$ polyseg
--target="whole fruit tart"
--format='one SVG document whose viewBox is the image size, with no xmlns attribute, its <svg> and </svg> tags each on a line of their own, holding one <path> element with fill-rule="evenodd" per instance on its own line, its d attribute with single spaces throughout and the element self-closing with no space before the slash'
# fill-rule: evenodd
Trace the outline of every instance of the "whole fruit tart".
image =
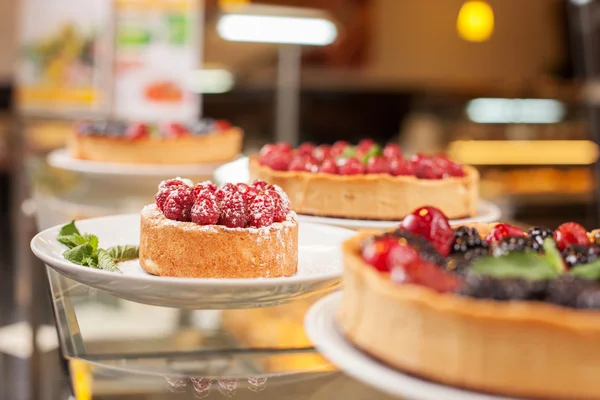
<svg viewBox="0 0 600 400">
<path fill-rule="evenodd" d="M 290 203 L 285 193 L 279 187 L 257 180 L 252 185 L 227 183 L 220 188 L 208 181 L 195 185 L 187 179 L 175 178 L 160 183 L 155 198 L 155 204 L 145 206 L 141 212 L 141 223 L 139 257 L 142 268 L 150 274 L 162 276 L 208 278 L 262 278 L 290 276 L 297 272 L 298 256 L 298 225 L 295 213 L 290 210 Z"/>
<path fill-rule="evenodd" d="M 226 162 L 238 157 L 242 147 L 243 133 L 241 129 L 233 126 L 228 121 L 205 119 L 192 124 L 171 123 L 161 124 L 139 123 L 129 123 L 114 121 L 89 121 L 77 123 L 68 141 L 67 148 L 70 155 L 75 158 L 93 161 L 138 164 L 189 164 Z"/>
<path fill-rule="evenodd" d="M 346 218 L 378 220 L 401 220 L 414 209 L 424 204 L 430 204 L 444 211 L 447 216 L 453 219 L 475 216 L 477 212 L 479 183 L 479 174 L 473 167 L 460 165 L 444 156 L 433 156 L 417 154 L 405 159 L 398 145 L 390 143 L 383 148 L 368 138 L 354 146 L 342 141 L 329 145 L 315 146 L 306 142 L 294 150 L 288 143 L 269 144 L 263 147 L 259 154 L 250 157 L 249 168 L 251 179 L 261 179 L 280 186 L 289 195 L 294 210 L 301 214 Z"/>
<path fill-rule="evenodd" d="M 588 232 L 577 223 L 564 223 L 555 230 L 537 227 L 525 231 L 507 224 L 476 224 L 451 228 L 445 215 L 434 207 L 423 207 L 408 215 L 397 229 L 383 233 L 362 233 L 344 243 L 344 282 L 342 303 L 338 315 L 339 326 L 347 338 L 361 350 L 400 370 L 445 384 L 509 396 L 550 399 L 600 399 L 600 392 L 597 377 L 600 367 L 600 231 Z"/>
</svg>

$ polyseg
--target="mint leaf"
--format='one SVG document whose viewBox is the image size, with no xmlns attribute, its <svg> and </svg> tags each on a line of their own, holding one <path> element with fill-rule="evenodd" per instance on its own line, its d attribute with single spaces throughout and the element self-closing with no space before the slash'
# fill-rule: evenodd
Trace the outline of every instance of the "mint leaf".
<svg viewBox="0 0 600 400">
<path fill-rule="evenodd" d="M 382 155 L 382 147 L 375 143 L 363 157 L 361 161 L 363 162 L 361 163 L 367 163 L 369 159 L 373 157 Z"/>
<path fill-rule="evenodd" d="M 79 231 L 75 225 L 75 221 L 73 220 L 68 224 L 64 225 L 60 230 L 58 235 L 61 236 L 67 236 L 75 234 L 80 234 L 80 232 Z"/>
<path fill-rule="evenodd" d="M 81 236 L 79 230 L 76 228 L 74 220 L 69 223 L 63 226 L 60 230 L 57 236 L 57 240 L 71 248 L 72 248 L 84 243 L 79 241 L 76 235 L 80 237 Z"/>
<path fill-rule="evenodd" d="M 341 155 L 342 158 L 347 158 L 354 157 L 356 153 L 356 148 L 351 146 L 349 146 L 345 148 Z"/>
<path fill-rule="evenodd" d="M 488 275 L 498 278 L 523 278 L 529 280 L 547 280 L 555 277 L 560 273 L 543 257 L 539 256 L 534 253 L 523 253 L 511 252 L 509 254 L 497 257 L 486 257 L 478 259 L 473 263 L 471 272 L 478 274 Z"/>
<path fill-rule="evenodd" d="M 555 271 L 560 274 L 565 271 L 565 267 L 563 259 L 552 238 L 546 238 L 542 245 L 546 257 L 546 261 L 550 264 Z"/>
<path fill-rule="evenodd" d="M 97 255 L 98 253 L 98 268 L 108 271 L 113 272 L 120 272 L 120 271 L 112 257 L 109 252 L 103 249 L 99 249 Z"/>
<path fill-rule="evenodd" d="M 90 244 L 94 250 L 97 250 L 98 248 L 99 240 L 97 236 L 90 234 L 84 234 L 82 237 L 85 241 L 86 242 Z"/>
<path fill-rule="evenodd" d="M 85 257 L 82 261 L 81 265 L 86 266 L 93 268 L 98 268 L 98 252 L 94 251 L 89 257 Z"/>
<path fill-rule="evenodd" d="M 115 262 L 119 262 L 139 258 L 139 247 L 134 245 L 119 245 L 106 249 Z"/>
<path fill-rule="evenodd" d="M 69 261 L 76 264 L 80 265 L 84 265 L 83 261 L 88 258 L 91 257 L 94 251 L 92 247 L 89 243 L 85 243 L 68 250 L 63 253 L 64 258 Z"/>
<path fill-rule="evenodd" d="M 84 237 L 77 233 L 69 235 L 58 236 L 57 239 L 60 243 L 65 244 L 67 247 L 72 248 L 87 243 L 87 242 Z"/>
<path fill-rule="evenodd" d="M 584 279 L 591 280 L 600 280 L 600 260 L 599 260 L 592 263 L 581 265 L 576 266 L 571 269 L 569 273 L 573 275 Z"/>
</svg>

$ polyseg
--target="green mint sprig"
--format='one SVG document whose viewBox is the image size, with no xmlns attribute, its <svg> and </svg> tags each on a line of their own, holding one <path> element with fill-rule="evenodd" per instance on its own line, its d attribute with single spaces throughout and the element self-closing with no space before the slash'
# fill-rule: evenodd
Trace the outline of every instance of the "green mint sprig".
<svg viewBox="0 0 600 400">
<path fill-rule="evenodd" d="M 132 245 L 119 245 L 105 249 L 99 248 L 99 241 L 97 236 L 90 234 L 81 234 L 75 225 L 74 220 L 63 226 L 57 236 L 57 240 L 69 248 L 63 254 L 64 258 L 73 263 L 84 266 L 101 269 L 112 272 L 121 272 L 118 267 L 117 263 L 129 260 L 139 258 L 139 250 L 138 246 Z"/>
</svg>

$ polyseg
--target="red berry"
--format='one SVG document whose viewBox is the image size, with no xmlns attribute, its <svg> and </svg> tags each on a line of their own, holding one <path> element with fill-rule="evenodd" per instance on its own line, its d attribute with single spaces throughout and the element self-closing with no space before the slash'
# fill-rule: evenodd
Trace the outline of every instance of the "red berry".
<svg viewBox="0 0 600 400">
<path fill-rule="evenodd" d="M 409 160 L 399 158 L 395 158 L 390 160 L 390 171 L 392 175 L 397 176 L 415 176 L 415 166 L 413 162 Z"/>
<path fill-rule="evenodd" d="M 259 153 L 259 155 L 261 158 L 269 155 L 275 152 L 279 152 L 279 149 L 277 145 L 273 144 L 265 144 L 261 149 Z"/>
<path fill-rule="evenodd" d="M 410 246 L 405 242 L 398 242 L 398 244 L 392 247 L 389 252 L 387 261 L 390 268 L 408 266 L 420 261 L 420 256 L 416 249 Z"/>
<path fill-rule="evenodd" d="M 277 171 L 286 171 L 291 161 L 293 156 L 291 152 L 285 152 L 275 151 L 259 158 L 260 163 L 269 167 Z"/>
<path fill-rule="evenodd" d="M 432 157 L 418 154 L 411 159 L 414 164 L 415 168 L 415 175 L 420 179 L 442 179 L 445 173 L 434 161 Z"/>
<path fill-rule="evenodd" d="M 363 164 L 356 158 L 348 158 L 339 161 L 338 166 L 338 173 L 341 175 L 353 175 L 362 174 L 365 172 Z"/>
<path fill-rule="evenodd" d="M 164 208 L 164 204 L 168 196 L 171 192 L 171 189 L 167 187 L 168 188 L 163 188 L 158 191 L 155 195 L 155 202 L 158 208 L 159 208 L 162 212 Z"/>
<path fill-rule="evenodd" d="M 273 198 L 266 191 L 258 194 L 248 207 L 247 212 L 249 225 L 255 227 L 263 227 L 271 225 L 274 221 L 275 205 Z"/>
<path fill-rule="evenodd" d="M 133 140 L 138 139 L 145 138 L 149 136 L 150 132 L 147 125 L 143 123 L 135 123 L 131 125 L 130 125 L 126 131 L 125 134 L 126 137 Z"/>
<path fill-rule="evenodd" d="M 220 214 L 218 222 L 221 225 L 231 228 L 241 228 L 245 227 L 247 222 L 246 205 L 242 194 L 236 190 L 232 191 L 226 191 L 220 203 Z"/>
<path fill-rule="evenodd" d="M 289 165 L 288 170 L 293 171 L 305 171 L 310 172 L 318 170 L 318 165 L 314 162 L 310 156 L 306 156 L 296 155 L 292 160 Z"/>
<path fill-rule="evenodd" d="M 291 153 L 293 149 L 293 148 L 289 143 L 283 142 L 278 142 L 280 143 L 276 143 L 277 148 L 282 152 L 287 152 Z"/>
<path fill-rule="evenodd" d="M 422 236 L 434 245 L 440 254 L 447 256 L 450 252 L 454 239 L 454 232 L 450 225 L 446 216 L 437 208 L 426 206 L 418 209 L 405 217 L 400 226 L 403 229 L 412 233 Z"/>
<path fill-rule="evenodd" d="M 305 142 L 298 147 L 297 152 L 298 155 L 307 155 L 311 156 L 315 147 L 312 143 L 306 142 Z"/>
<path fill-rule="evenodd" d="M 194 203 L 194 199 L 192 189 L 187 186 L 179 186 L 172 190 L 167 197 L 163 206 L 163 213 L 166 218 L 178 221 L 190 221 L 191 219 L 190 211 Z"/>
<path fill-rule="evenodd" d="M 181 186 L 183 185 L 190 186 L 191 181 L 187 180 L 188 179 L 184 180 L 181 178 L 175 178 L 173 179 L 165 180 L 159 183 L 158 188 L 160 189 L 174 187 Z"/>
<path fill-rule="evenodd" d="M 383 152 L 383 156 L 388 159 L 391 159 L 402 158 L 402 152 L 400 146 L 394 143 L 389 143 L 384 147 Z"/>
<path fill-rule="evenodd" d="M 332 157 L 337 157 L 339 156 L 343 153 L 346 148 L 350 146 L 348 142 L 342 141 L 337 141 L 331 146 L 330 155 Z"/>
<path fill-rule="evenodd" d="M 204 197 L 198 198 L 192 207 L 190 212 L 191 216 L 191 221 L 197 224 L 202 225 L 212 225 L 216 224 L 219 220 L 220 212 L 217 199 L 213 196 L 212 198 L 208 197 Z"/>
<path fill-rule="evenodd" d="M 259 192 L 255 187 L 251 186 L 249 186 L 243 194 L 244 199 L 246 202 L 246 204 L 249 204 L 256 196 Z"/>
<path fill-rule="evenodd" d="M 217 188 L 218 189 L 216 185 L 212 182 L 208 180 L 207 180 L 195 185 L 197 186 L 206 188 L 212 191 L 212 192 L 216 192 Z"/>
<path fill-rule="evenodd" d="M 242 193 L 245 193 L 249 186 L 247 184 L 243 183 L 238 183 L 235 185 L 237 190 Z"/>
<path fill-rule="evenodd" d="M 264 192 L 267 196 L 271 197 L 274 203 L 273 222 L 280 222 L 285 221 L 291 209 L 291 205 L 289 199 L 287 195 L 279 186 L 275 185 L 268 189 Z"/>
<path fill-rule="evenodd" d="M 392 268 L 390 277 L 393 282 L 400 283 L 409 283 L 424 286 L 439 292 L 456 292 L 461 286 L 461 280 L 457 277 L 443 270 L 435 264 L 424 261 L 418 262 L 404 266 Z"/>
<path fill-rule="evenodd" d="M 367 162 L 366 167 L 366 172 L 375 174 L 378 173 L 390 173 L 391 170 L 389 161 L 386 158 L 378 156 L 369 158 Z"/>
<path fill-rule="evenodd" d="M 523 230 L 518 227 L 505 223 L 501 223 L 494 226 L 490 231 L 486 238 L 486 242 L 493 243 L 499 241 L 507 237 L 519 236 L 523 236 L 525 234 Z"/>
<path fill-rule="evenodd" d="M 200 200 L 201 199 L 210 199 L 218 202 L 217 196 L 216 196 L 215 192 L 210 189 L 209 187 L 205 186 L 198 185 L 192 189 L 192 191 L 193 197 L 196 202 Z"/>
<path fill-rule="evenodd" d="M 258 179 L 252 183 L 252 185 L 253 187 L 260 191 L 260 190 L 264 190 L 268 187 L 269 187 L 268 183 L 262 180 Z"/>
<path fill-rule="evenodd" d="M 364 153 L 368 152 L 375 144 L 375 142 L 371 139 L 363 139 L 358 143 L 357 148 L 357 152 Z"/>
<path fill-rule="evenodd" d="M 380 272 L 390 272 L 390 265 L 388 262 L 388 257 L 392 248 L 399 245 L 398 239 L 391 237 L 379 237 L 377 238 L 373 238 L 363 245 L 362 252 L 361 252 L 363 260 L 368 264 L 372 266 Z"/>
<path fill-rule="evenodd" d="M 582 226 L 576 223 L 572 222 L 567 222 L 569 223 L 564 223 L 559 226 L 554 233 L 554 239 L 556 243 L 559 250 L 563 250 L 570 245 L 574 244 L 585 245 L 590 245 L 590 240 L 588 237 L 586 229 Z"/>
<path fill-rule="evenodd" d="M 331 151 L 331 146 L 327 145 L 320 145 L 313 150 L 312 155 L 315 160 L 319 162 L 322 162 L 330 157 Z"/>
<path fill-rule="evenodd" d="M 432 158 L 437 167 L 444 172 L 444 178 L 449 176 L 454 177 L 461 177 L 465 175 L 464 171 L 461 165 L 451 160 L 444 155 L 440 155 Z"/>
<path fill-rule="evenodd" d="M 229 121 L 221 119 L 220 120 L 216 120 L 214 123 L 215 130 L 220 131 L 222 131 L 230 129 L 232 126 L 232 125 Z"/>
<path fill-rule="evenodd" d="M 331 159 L 325 159 L 319 167 L 318 172 L 334 174 L 337 174 L 338 172 L 337 164 L 336 164 L 335 160 Z"/>
<path fill-rule="evenodd" d="M 175 138 L 182 137 L 188 135 L 188 131 L 185 127 L 178 123 L 169 123 L 164 126 L 164 132 L 166 137 L 170 137 Z"/>
</svg>

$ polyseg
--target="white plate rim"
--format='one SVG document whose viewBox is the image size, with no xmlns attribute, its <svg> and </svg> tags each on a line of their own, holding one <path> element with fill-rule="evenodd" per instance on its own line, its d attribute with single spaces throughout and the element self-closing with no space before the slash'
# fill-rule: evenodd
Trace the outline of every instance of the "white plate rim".
<svg viewBox="0 0 600 400">
<path fill-rule="evenodd" d="M 342 270 L 314 275 L 283 277 L 263 278 L 197 278 L 163 277 L 151 275 L 127 275 L 76 265 L 64 259 L 59 258 L 45 252 L 39 245 L 45 241 L 44 237 L 50 234 L 55 234 L 63 224 L 45 229 L 34 236 L 30 243 L 31 251 L 42 261 L 53 269 L 60 268 L 77 274 L 79 268 L 86 268 L 86 272 L 90 274 L 96 274 L 100 277 L 113 278 L 117 277 L 123 281 L 140 282 L 151 284 L 158 284 L 195 287 L 208 285 L 212 287 L 216 286 L 225 287 L 241 287 L 245 286 L 262 287 L 278 286 L 292 284 L 302 284 L 341 279 Z M 114 220 L 140 218 L 138 213 L 132 214 L 122 214 L 78 220 L 77 222 L 93 223 L 99 220 L 116 219 Z M 335 231 L 355 234 L 351 230 L 344 228 L 304 222 L 302 226 L 310 226 L 329 231 Z"/>
<path fill-rule="evenodd" d="M 47 159 L 48 164 L 53 167 L 73 172 L 90 174 L 108 176 L 157 176 L 208 175 L 212 174 L 221 166 L 227 163 L 185 164 L 147 164 L 117 163 L 94 161 L 77 159 L 70 156 L 66 148 L 62 148 L 53 151 L 48 154 Z"/>
<path fill-rule="evenodd" d="M 342 291 L 325 296 L 312 305 L 305 315 L 304 322 L 304 329 L 309 339 L 321 354 L 345 373 L 357 380 L 394 396 L 407 396 L 411 398 L 443 400 L 518 400 L 518 399 L 482 393 L 478 393 L 458 388 L 447 386 L 408 375 L 390 367 L 363 353 L 346 340 L 335 325 L 335 313 L 343 295 Z"/>
</svg>

